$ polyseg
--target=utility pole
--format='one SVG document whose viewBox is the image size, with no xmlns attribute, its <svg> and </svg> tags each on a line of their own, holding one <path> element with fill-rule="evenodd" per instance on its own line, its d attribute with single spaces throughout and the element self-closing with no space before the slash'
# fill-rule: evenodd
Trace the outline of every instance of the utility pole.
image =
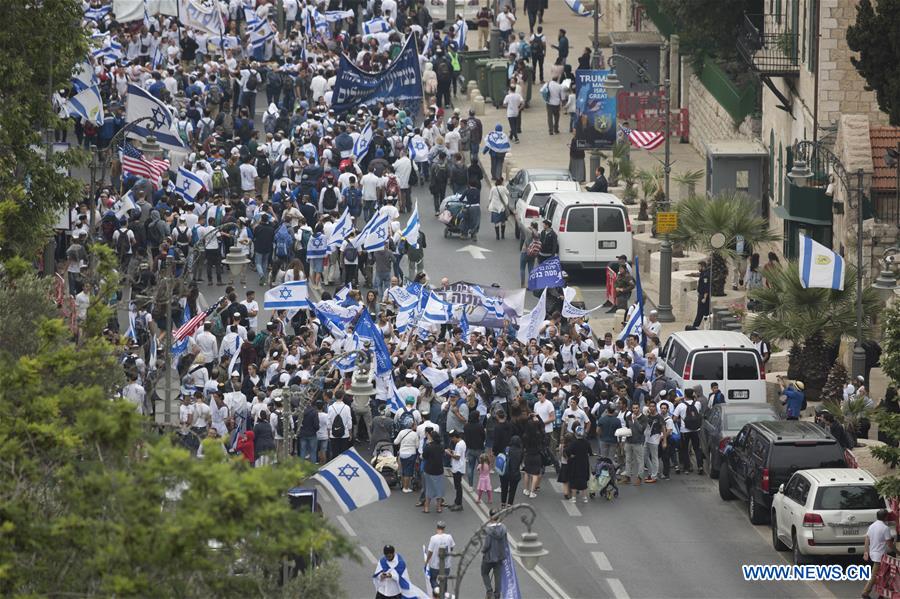
<svg viewBox="0 0 900 599">
<path fill-rule="evenodd" d="M 445 28 L 449 31 L 455 23 L 456 18 L 456 14 L 455 9 L 456 0 L 446 0 L 446 21 Z"/>
<path fill-rule="evenodd" d="M 166 352 L 165 355 L 165 368 L 164 425 L 171 425 L 172 401 L 172 351 L 173 347 L 171 307 L 172 292 L 171 279 L 169 273 L 166 274 L 165 295 L 166 334 L 165 341 Z M 167 271 L 172 266 L 167 264 Z"/>
<path fill-rule="evenodd" d="M 599 32 L 600 6 L 598 0 L 594 0 L 593 19 L 593 41 L 592 46 L 593 50 L 591 67 L 595 70 L 600 69 L 601 61 L 600 51 Z"/>
<path fill-rule="evenodd" d="M 667 231 L 663 237 L 660 249 L 660 268 L 658 317 L 661 322 L 667 323 L 675 321 L 671 300 L 672 274 L 672 246 L 670 236 Z M 664 89 L 663 105 L 665 112 L 664 187 L 665 199 L 664 203 L 665 211 L 671 210 L 670 182 L 671 168 L 671 102 L 670 59 L 669 55 L 670 47 L 667 41 L 665 48 L 666 50 Z"/>
<path fill-rule="evenodd" d="M 866 376 L 866 353 L 863 347 L 863 278 L 864 274 L 863 255 L 863 234 L 864 216 L 863 212 L 864 192 L 864 170 L 860 168 L 857 172 L 857 268 L 856 295 L 856 341 L 854 345 L 852 356 L 852 376 Z"/>
<path fill-rule="evenodd" d="M 447 584 L 449 571 L 447 566 L 448 550 L 446 547 L 440 547 L 438 552 L 439 562 L 439 585 L 442 597 L 447 597 Z"/>
</svg>

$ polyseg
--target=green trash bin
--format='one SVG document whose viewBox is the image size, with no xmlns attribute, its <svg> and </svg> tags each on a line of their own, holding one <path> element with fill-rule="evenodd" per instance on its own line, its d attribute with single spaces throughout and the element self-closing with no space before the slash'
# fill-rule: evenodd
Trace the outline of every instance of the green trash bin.
<svg viewBox="0 0 900 599">
<path fill-rule="evenodd" d="M 489 57 L 489 51 L 485 50 L 476 50 L 474 51 L 461 52 L 459 55 L 462 76 L 466 82 L 471 81 L 477 81 L 476 60 Z"/>
<path fill-rule="evenodd" d="M 509 81 L 507 76 L 508 70 L 507 62 L 504 60 L 495 60 L 491 66 L 490 71 L 490 96 L 496 109 L 500 107 L 507 93 Z"/>
<path fill-rule="evenodd" d="M 490 81 L 489 70 L 492 59 L 484 58 L 475 60 L 475 76 L 480 94 L 486 98 L 490 96 L 489 79 Z"/>
</svg>

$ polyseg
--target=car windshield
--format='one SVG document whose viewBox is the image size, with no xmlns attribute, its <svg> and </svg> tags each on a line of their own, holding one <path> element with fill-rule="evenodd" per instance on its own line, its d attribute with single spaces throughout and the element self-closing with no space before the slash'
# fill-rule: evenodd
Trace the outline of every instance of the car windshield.
<svg viewBox="0 0 900 599">
<path fill-rule="evenodd" d="M 541 209 L 545 206 L 551 194 L 535 194 L 531 197 L 530 204 L 532 206 Z"/>
<path fill-rule="evenodd" d="M 572 177 L 568 171 L 561 171 L 557 172 L 537 173 L 529 173 L 529 181 L 571 181 Z"/>
<path fill-rule="evenodd" d="M 815 502 L 815 509 L 828 510 L 857 510 L 880 509 L 885 507 L 885 503 L 878 493 L 873 485 L 842 485 L 824 487 L 820 488 Z"/>
<path fill-rule="evenodd" d="M 749 423 L 763 421 L 776 420 L 777 416 L 772 412 L 762 412 L 734 413 L 729 411 L 725 416 L 725 421 L 724 430 L 737 432 L 745 425 Z"/>
</svg>

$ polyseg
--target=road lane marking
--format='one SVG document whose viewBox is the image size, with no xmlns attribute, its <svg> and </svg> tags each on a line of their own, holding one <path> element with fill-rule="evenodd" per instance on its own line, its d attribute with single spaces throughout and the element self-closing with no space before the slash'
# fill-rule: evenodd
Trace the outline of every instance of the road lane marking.
<svg viewBox="0 0 900 599">
<path fill-rule="evenodd" d="M 360 550 L 369 561 L 373 564 L 377 564 L 378 561 L 372 551 L 368 549 L 369 548 L 363 545 L 360 545 Z"/>
<path fill-rule="evenodd" d="M 569 516 L 574 517 L 579 517 L 582 515 L 576 504 L 570 500 L 562 499 L 561 502 L 565 510 Z"/>
<path fill-rule="evenodd" d="M 590 527 L 588 526 L 577 526 L 577 529 L 582 539 L 585 544 L 596 544 L 597 540 Z"/>
<path fill-rule="evenodd" d="M 563 494 L 563 485 L 560 483 L 556 481 L 551 481 L 551 485 L 555 491 L 559 494 Z"/>
<path fill-rule="evenodd" d="M 336 516 L 337 521 L 341 524 L 344 529 L 349 536 L 356 537 L 357 533 L 353 530 L 348 521 L 341 515 Z"/>
<path fill-rule="evenodd" d="M 618 578 L 607 578 L 606 581 L 610 588 L 615 599 L 629 599 L 629 596 L 622 583 Z"/>
<path fill-rule="evenodd" d="M 612 567 L 607 557 L 604 552 L 600 551 L 592 552 L 592 557 L 599 570 L 604 571 L 611 571 Z"/>
</svg>

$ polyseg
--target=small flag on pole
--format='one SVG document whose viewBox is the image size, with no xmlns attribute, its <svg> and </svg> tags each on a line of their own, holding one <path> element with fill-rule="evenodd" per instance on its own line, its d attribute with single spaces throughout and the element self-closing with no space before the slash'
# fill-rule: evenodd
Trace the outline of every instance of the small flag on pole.
<svg viewBox="0 0 900 599">
<path fill-rule="evenodd" d="M 586 4 L 586 0 L 565 0 L 566 5 L 577 15 L 583 17 L 589 17 L 593 15 L 593 10 L 589 9 L 585 6 Z"/>
<path fill-rule="evenodd" d="M 801 233 L 799 237 L 800 252 L 799 269 L 801 283 L 804 288 L 827 288 L 839 290 L 843 290 L 845 277 L 846 263 L 841 256 L 819 243 Z"/>
</svg>

